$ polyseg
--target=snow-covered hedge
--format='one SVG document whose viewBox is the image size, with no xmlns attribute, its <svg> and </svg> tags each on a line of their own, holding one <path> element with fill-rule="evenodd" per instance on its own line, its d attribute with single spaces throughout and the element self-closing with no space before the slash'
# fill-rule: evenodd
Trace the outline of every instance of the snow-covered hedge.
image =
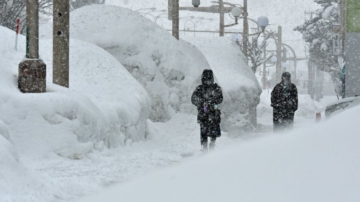
<svg viewBox="0 0 360 202">
<path fill-rule="evenodd" d="M 50 155 L 54 153 L 61 156 L 73 158 L 81 158 L 94 149 L 101 150 L 104 146 L 113 147 L 123 144 L 128 139 L 138 140 L 146 137 L 146 125 L 150 110 L 150 99 L 146 91 L 115 58 L 101 48 L 89 43 L 75 40 L 71 40 L 70 55 L 70 89 L 65 88 L 52 84 L 52 40 L 40 40 L 40 55 L 47 65 L 47 92 L 42 94 L 24 94 L 19 92 L 17 85 L 18 66 L 25 54 L 25 37 L 20 36 L 18 52 L 14 50 L 14 41 L 15 33 L 3 27 L 0 27 L 0 123 L 0 130 L 3 137 L 12 139 L 17 151 L 26 155 Z"/>
<path fill-rule="evenodd" d="M 103 48 L 117 58 L 126 68 L 145 88 L 150 95 L 152 102 L 150 118 L 154 121 L 167 121 L 176 111 L 185 112 L 192 112 L 196 109 L 191 106 L 190 101 L 191 94 L 198 84 L 202 70 L 211 68 L 200 51 L 191 45 L 182 41 L 178 41 L 168 32 L 149 20 L 141 16 L 140 14 L 124 8 L 114 6 L 96 5 L 92 5 L 73 11 L 70 16 L 70 37 L 89 42 L 97 45 Z M 52 38 L 52 23 L 48 23 L 41 28 L 41 36 L 47 38 Z"/>
</svg>

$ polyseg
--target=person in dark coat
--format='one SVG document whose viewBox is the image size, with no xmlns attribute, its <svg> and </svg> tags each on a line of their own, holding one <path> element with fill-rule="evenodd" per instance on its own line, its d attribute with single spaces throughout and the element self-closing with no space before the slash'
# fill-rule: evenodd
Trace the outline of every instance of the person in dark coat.
<svg viewBox="0 0 360 202">
<path fill-rule="evenodd" d="M 274 131 L 276 131 L 287 128 L 293 128 L 294 116 L 295 112 L 298 108 L 298 94 L 297 89 L 295 84 L 291 83 L 291 74 L 285 71 L 282 76 L 282 81 L 276 85 L 271 94 L 271 105 L 273 108 L 273 117 Z"/>
<path fill-rule="evenodd" d="M 210 137 L 211 141 L 209 145 L 210 149 L 214 149 L 216 138 L 221 136 L 220 124 L 221 120 L 221 113 L 219 107 L 223 100 L 222 90 L 220 86 L 214 82 L 214 78 L 212 70 L 204 70 L 202 76 L 202 85 L 198 86 L 192 95 L 191 99 L 192 103 L 196 106 L 198 111 L 198 115 L 197 119 L 201 129 L 200 133 L 201 135 L 201 145 L 204 151 L 206 151 L 208 147 L 208 137 Z"/>
</svg>

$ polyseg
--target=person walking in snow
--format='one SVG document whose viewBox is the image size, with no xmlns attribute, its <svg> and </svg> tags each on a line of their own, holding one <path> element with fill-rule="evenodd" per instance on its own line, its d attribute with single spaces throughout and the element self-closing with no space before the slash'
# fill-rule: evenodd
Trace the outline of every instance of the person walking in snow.
<svg viewBox="0 0 360 202">
<path fill-rule="evenodd" d="M 273 108 L 273 117 L 274 131 L 276 131 L 287 128 L 292 128 L 294 120 L 294 114 L 298 107 L 298 92 L 295 84 L 291 83 L 291 74 L 288 72 L 284 72 L 282 75 L 282 81 L 276 85 L 271 94 L 271 105 Z"/>
<path fill-rule="evenodd" d="M 192 95 L 191 99 L 192 103 L 196 106 L 198 111 L 198 115 L 197 119 L 201 129 L 200 134 L 201 144 L 203 151 L 207 151 L 208 147 L 208 138 L 212 139 L 209 145 L 210 149 L 214 149 L 216 138 L 221 136 L 220 124 L 221 120 L 221 113 L 219 107 L 223 100 L 222 90 L 220 86 L 214 82 L 214 78 L 212 70 L 204 70 L 202 76 L 202 84 L 198 86 Z"/>
</svg>

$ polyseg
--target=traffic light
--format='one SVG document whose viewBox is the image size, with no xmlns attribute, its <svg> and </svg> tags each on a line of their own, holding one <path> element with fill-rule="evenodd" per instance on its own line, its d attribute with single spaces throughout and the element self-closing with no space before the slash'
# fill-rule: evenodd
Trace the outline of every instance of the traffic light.
<svg viewBox="0 0 360 202">
<path fill-rule="evenodd" d="M 192 0 L 192 3 L 194 7 L 199 7 L 200 3 L 200 0 Z"/>
</svg>

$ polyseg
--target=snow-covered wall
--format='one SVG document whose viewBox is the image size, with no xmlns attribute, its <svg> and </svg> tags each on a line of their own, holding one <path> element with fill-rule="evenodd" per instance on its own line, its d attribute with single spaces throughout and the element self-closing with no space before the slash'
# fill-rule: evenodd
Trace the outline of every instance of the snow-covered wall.
<svg viewBox="0 0 360 202">
<path fill-rule="evenodd" d="M 174 115 L 175 112 L 194 112 L 195 108 L 191 106 L 190 99 L 192 91 L 196 88 L 201 74 L 204 69 L 209 69 L 210 67 L 202 53 L 198 49 L 187 43 L 177 40 L 168 32 L 149 20 L 143 17 L 138 13 L 127 9 L 114 6 L 96 5 L 79 8 L 70 14 L 70 37 L 89 42 L 99 46 L 103 48 L 113 55 L 145 88 L 150 95 L 152 102 L 150 118 L 154 121 L 165 121 Z M 41 27 L 41 36 L 47 38 L 52 38 L 52 24 L 51 22 Z"/>
<path fill-rule="evenodd" d="M 14 43 L 15 33 L 3 27 L 0 27 L 0 123 L 0 131 L 2 136 L 13 141 L 17 151 L 26 155 L 43 156 L 55 154 L 66 157 L 75 158 L 81 158 L 94 149 L 101 150 L 104 146 L 115 147 L 124 144 L 127 139 L 137 140 L 144 139 L 146 135 L 146 125 L 150 110 L 150 99 L 146 91 L 116 59 L 104 50 L 92 44 L 71 39 L 70 54 L 70 89 L 65 88 L 52 84 L 52 40 L 40 40 L 40 56 L 47 65 L 47 92 L 42 94 L 24 94 L 19 92 L 17 85 L 18 66 L 25 54 L 25 36 L 19 36 L 19 44 L 18 51 L 14 51 Z"/>
</svg>

